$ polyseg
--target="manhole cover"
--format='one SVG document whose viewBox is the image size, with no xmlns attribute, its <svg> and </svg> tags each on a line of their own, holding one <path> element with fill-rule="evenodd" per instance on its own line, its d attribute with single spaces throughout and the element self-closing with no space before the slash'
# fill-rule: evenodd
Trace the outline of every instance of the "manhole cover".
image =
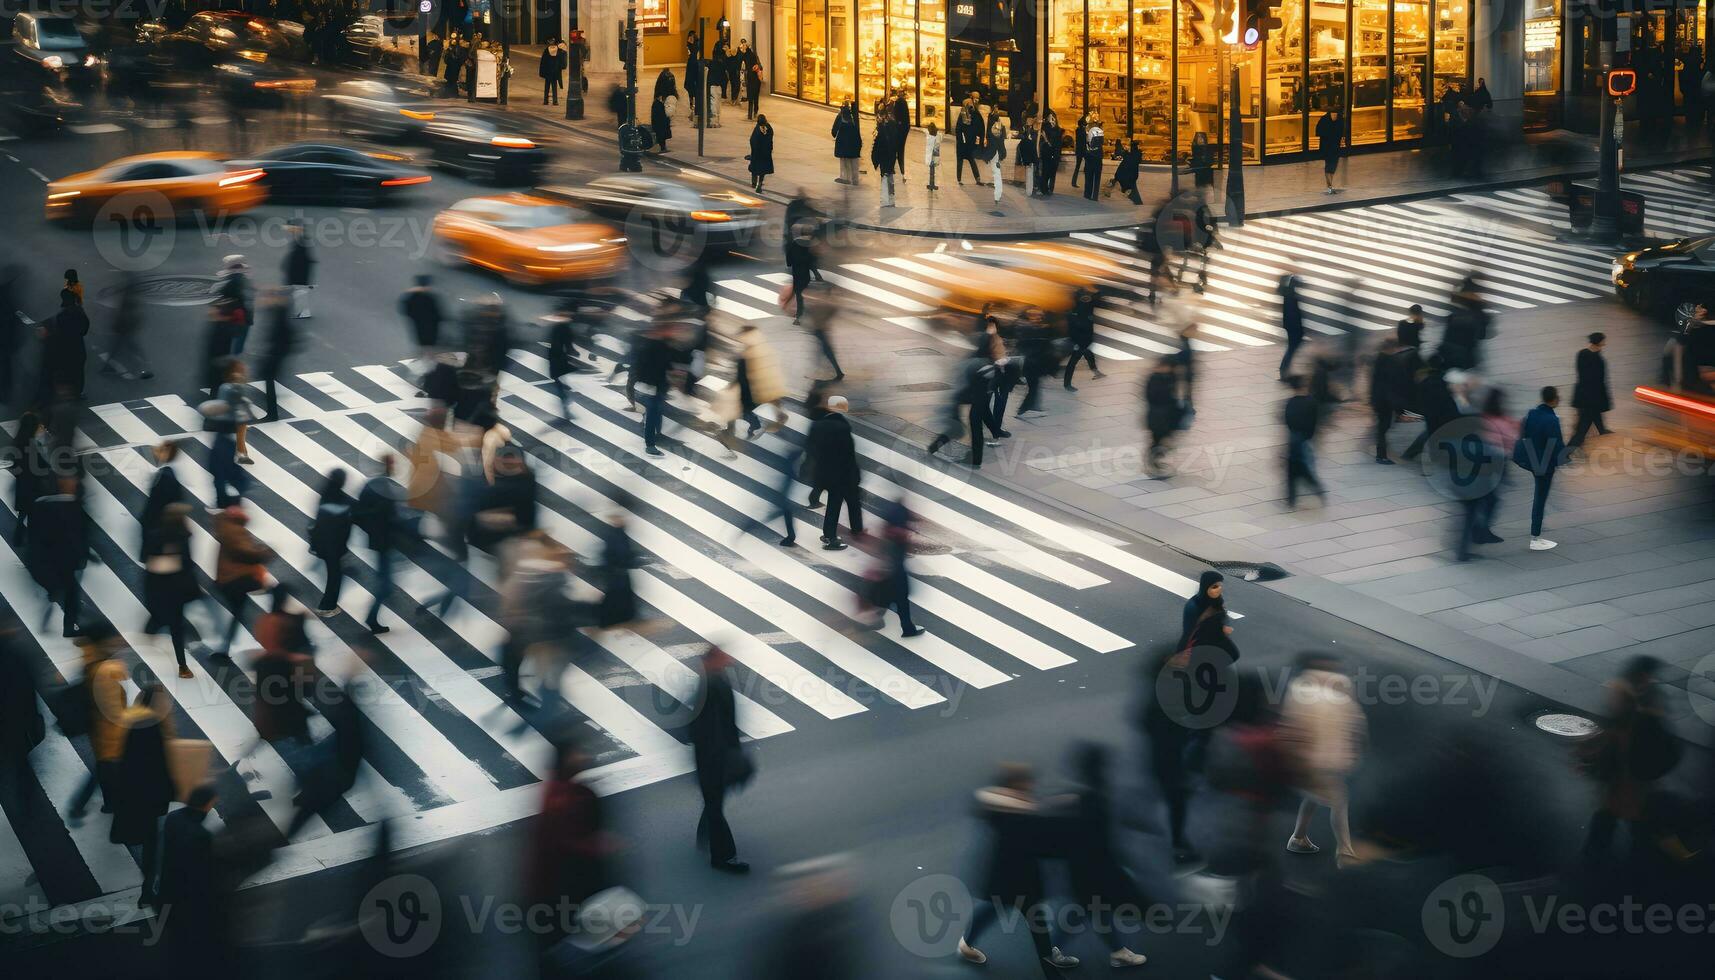
<svg viewBox="0 0 1715 980">
<path fill-rule="evenodd" d="M 1570 738 L 1584 738 L 1592 736 L 1598 731 L 1599 727 L 1593 720 L 1580 716 L 1563 713 L 1544 713 L 1535 717 L 1534 722 L 1539 730 L 1559 737 Z"/>
<path fill-rule="evenodd" d="M 911 392 L 927 392 L 951 390 L 952 385 L 946 382 L 923 382 L 905 385 L 896 386 L 896 390 Z"/>
</svg>

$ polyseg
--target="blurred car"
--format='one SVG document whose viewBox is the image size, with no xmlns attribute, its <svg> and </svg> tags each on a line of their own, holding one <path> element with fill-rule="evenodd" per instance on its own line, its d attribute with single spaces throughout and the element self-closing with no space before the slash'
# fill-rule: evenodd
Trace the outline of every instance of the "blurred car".
<svg viewBox="0 0 1715 980">
<path fill-rule="evenodd" d="M 223 98 L 234 105 L 257 105 L 276 106 L 284 104 L 288 96 L 312 93 L 317 85 L 316 80 L 295 66 L 282 63 L 233 60 L 220 63 L 212 67 L 212 73 Z"/>
<path fill-rule="evenodd" d="M 193 15 L 180 30 L 165 30 L 152 25 L 139 28 L 138 38 L 151 40 L 180 65 L 192 68 L 207 68 L 232 59 L 240 59 L 254 63 L 302 60 L 305 52 L 301 25 L 291 25 L 296 31 L 286 29 L 287 23 L 234 11 L 204 11 Z"/>
<path fill-rule="evenodd" d="M 418 14 L 414 7 L 408 15 L 386 18 L 372 13 L 359 17 L 343 31 L 336 47 L 336 57 L 342 64 L 361 69 L 375 69 L 400 70 L 417 62 Z"/>
<path fill-rule="evenodd" d="M 1634 397 L 1649 409 L 1650 421 L 1638 427 L 1630 434 L 1630 438 L 1707 461 L 1715 460 L 1715 396 L 1658 385 L 1646 385 L 1635 388 Z"/>
<path fill-rule="evenodd" d="M 180 70 L 173 58 L 140 31 L 139 40 L 116 45 L 107 52 L 106 72 L 109 94 L 116 97 L 189 98 L 201 92 L 194 75 Z"/>
<path fill-rule="evenodd" d="M 9 75 L 0 79 L 0 119 L 4 119 L 7 127 L 21 133 L 42 133 L 55 131 L 85 115 L 85 106 L 63 87 L 42 79 Z"/>
<path fill-rule="evenodd" d="M 950 312 L 975 316 L 987 306 L 1001 311 L 1017 311 L 1034 305 L 1053 315 L 1070 309 L 1077 289 L 1090 288 L 1099 294 L 1122 287 L 1125 280 L 1125 268 L 1104 252 L 1060 242 L 1024 242 L 980 246 L 960 253 L 948 253 L 938 258 L 950 273 L 939 284 L 941 305 Z"/>
<path fill-rule="evenodd" d="M 260 169 L 266 174 L 261 181 L 271 201 L 320 204 L 373 205 L 431 181 L 430 175 L 409 165 L 409 157 L 378 151 L 365 151 L 335 144 L 306 142 L 277 147 L 251 159 L 228 161 L 227 168 L 239 170 Z"/>
<path fill-rule="evenodd" d="M 365 79 L 340 82 L 332 92 L 323 94 L 330 120 L 336 130 L 353 135 L 371 136 L 396 140 L 414 140 L 420 136 L 425 124 L 436 117 L 436 106 L 433 102 L 419 101 L 397 86 L 379 80 Z"/>
<path fill-rule="evenodd" d="M 577 205 L 597 215 L 624 224 L 629 235 L 640 244 L 648 243 L 658 254 L 670 251 L 687 236 L 694 236 L 704 247 L 721 250 L 746 247 L 754 240 L 762 224 L 765 201 L 726 187 L 712 178 L 692 177 L 678 178 L 625 174 L 597 178 L 580 187 L 554 186 L 539 189 L 542 194 Z"/>
<path fill-rule="evenodd" d="M 153 215 L 158 219 L 179 220 L 200 212 L 214 219 L 243 211 L 260 204 L 266 196 L 262 181 L 266 173 L 258 168 L 231 170 L 213 153 L 190 151 L 166 151 L 121 158 L 95 170 L 74 174 L 48 183 L 44 216 L 57 222 L 86 223 L 96 218 L 109 202 L 124 213 L 135 217 L 140 210 L 168 209 L 169 215 Z"/>
<path fill-rule="evenodd" d="M 522 193 L 510 193 L 463 200 L 437 215 L 431 233 L 444 260 L 472 264 L 495 272 L 515 283 L 534 285 L 599 282 L 621 272 L 627 261 L 626 240 L 616 229 L 585 212 L 547 198 Z"/>
<path fill-rule="evenodd" d="M 19 71 L 27 77 L 32 74 L 47 80 L 62 82 L 74 87 L 94 87 L 100 83 L 101 63 L 77 28 L 73 17 L 23 11 L 14 18 L 10 69 Z"/>
<path fill-rule="evenodd" d="M 534 183 L 549 158 L 540 137 L 523 131 L 515 121 L 496 113 L 455 109 L 438 111 L 424 125 L 421 135 L 437 165 L 479 179 L 508 184 Z"/>
<path fill-rule="evenodd" d="M 1715 235 L 1680 240 L 1627 253 L 1613 262 L 1611 276 L 1617 297 L 1628 304 L 1653 315 L 1663 315 L 1685 301 L 1709 303 L 1715 295 Z"/>
</svg>

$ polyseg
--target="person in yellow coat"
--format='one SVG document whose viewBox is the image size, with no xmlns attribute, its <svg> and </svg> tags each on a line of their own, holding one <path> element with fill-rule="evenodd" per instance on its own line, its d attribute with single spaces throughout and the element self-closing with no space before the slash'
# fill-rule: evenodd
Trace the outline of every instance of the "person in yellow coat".
<svg viewBox="0 0 1715 980">
<path fill-rule="evenodd" d="M 68 807 L 68 816 L 75 822 L 80 820 L 98 785 L 103 795 L 102 812 L 112 812 L 115 778 L 126 732 L 120 721 L 127 708 L 123 683 L 128 675 L 119 654 L 125 647 L 124 641 L 110 623 L 103 620 L 86 626 L 84 636 L 79 639 L 84 669 L 82 685 L 90 746 L 97 766 L 74 795 Z"/>
</svg>

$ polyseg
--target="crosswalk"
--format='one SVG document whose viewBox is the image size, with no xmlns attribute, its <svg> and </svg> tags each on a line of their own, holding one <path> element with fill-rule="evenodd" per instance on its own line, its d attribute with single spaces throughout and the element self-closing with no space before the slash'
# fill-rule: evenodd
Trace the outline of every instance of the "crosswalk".
<svg viewBox="0 0 1715 980">
<path fill-rule="evenodd" d="M 249 714 L 257 680 L 242 654 L 226 665 L 193 644 L 193 679 L 180 681 L 166 637 L 145 635 L 137 517 L 155 473 L 147 445 L 168 436 L 185 440 L 176 467 L 186 490 L 205 506 L 213 501 L 208 442 L 192 409 L 173 395 L 97 407 L 79 433 L 88 467 L 86 500 L 97 558 L 83 573 L 84 601 L 125 633 L 133 688 L 158 680 L 172 693 L 178 734 L 209 741 L 218 760 L 216 821 L 272 827 L 285 845 L 260 881 L 309 872 L 363 856 L 374 823 L 403 816 L 403 845 L 455 837 L 529 814 L 552 762 L 547 730 L 570 719 L 587 734 L 598 764 L 590 780 L 610 794 L 689 772 L 690 754 L 680 735 L 697 680 L 690 660 L 713 642 L 736 658 L 739 728 L 758 743 L 873 712 L 936 712 L 965 695 L 1062 671 L 1086 659 L 1130 654 L 1153 625 L 1089 611 L 1134 608 L 1138 589 L 1189 596 L 1195 580 L 1137 554 L 1116 538 L 1046 513 L 874 436 L 858 436 L 870 504 L 903 494 L 922 523 L 912 596 L 926 634 L 904 641 L 892 612 L 880 633 L 861 628 L 860 589 L 873 560 L 861 550 L 815 550 L 820 514 L 802 513 L 797 531 L 813 548 L 781 549 L 775 529 L 752 525 L 808 425 L 796 415 L 732 455 L 696 422 L 703 405 L 692 398 L 669 411 L 669 456 L 642 455 L 640 419 L 598 375 L 575 381 L 576 424 L 562 424 L 540 349 L 519 349 L 501 379 L 501 414 L 538 474 L 542 527 L 585 559 L 597 555 L 597 526 L 629 499 L 629 529 L 644 560 L 635 585 L 653 628 L 604 632 L 553 681 L 570 710 L 558 718 L 505 701 L 498 668 L 497 567 L 484 555 L 472 556 L 473 600 L 438 616 L 429 607 L 451 579 L 452 559 L 428 547 L 399 562 L 383 616 L 391 632 L 373 637 L 361 624 L 377 581 L 370 554 L 356 541 L 340 616 L 308 621 L 318 665 L 369 723 L 364 762 L 354 788 L 286 841 L 295 787 L 314 761 L 314 749 L 259 743 Z M 340 467 L 360 478 L 419 431 L 414 381 L 404 365 L 373 365 L 287 378 L 280 389 L 282 414 L 250 428 L 251 529 L 279 555 L 271 570 L 301 598 L 320 591 L 323 568 L 307 546 L 321 475 Z M 92 766 L 86 745 L 57 733 L 45 702 L 50 734 L 29 759 L 36 782 L 0 821 L 0 909 L 77 903 L 139 886 L 139 870 L 128 851 L 107 841 L 105 817 L 73 822 L 67 803 Z M 79 653 L 9 544 L 15 516 L 0 509 L 0 627 L 15 627 L 41 675 L 71 680 L 81 671 Z M 217 550 L 201 506 L 194 509 L 193 564 L 207 589 Z M 215 635 L 226 617 L 195 603 L 190 618 L 198 636 Z M 256 640 L 241 629 L 233 650 L 254 650 Z M 0 500 L 12 500 L 12 476 L 0 473 Z M 332 731 L 318 715 L 313 734 Z"/>
</svg>

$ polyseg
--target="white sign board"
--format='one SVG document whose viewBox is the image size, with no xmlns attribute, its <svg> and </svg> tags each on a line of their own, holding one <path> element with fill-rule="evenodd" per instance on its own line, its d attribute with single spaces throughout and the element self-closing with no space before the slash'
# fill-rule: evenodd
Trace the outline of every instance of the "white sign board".
<svg viewBox="0 0 1715 980">
<path fill-rule="evenodd" d="M 486 49 L 479 49 L 477 57 L 476 99 L 498 99 L 498 79 L 497 60 L 494 54 Z"/>
</svg>

